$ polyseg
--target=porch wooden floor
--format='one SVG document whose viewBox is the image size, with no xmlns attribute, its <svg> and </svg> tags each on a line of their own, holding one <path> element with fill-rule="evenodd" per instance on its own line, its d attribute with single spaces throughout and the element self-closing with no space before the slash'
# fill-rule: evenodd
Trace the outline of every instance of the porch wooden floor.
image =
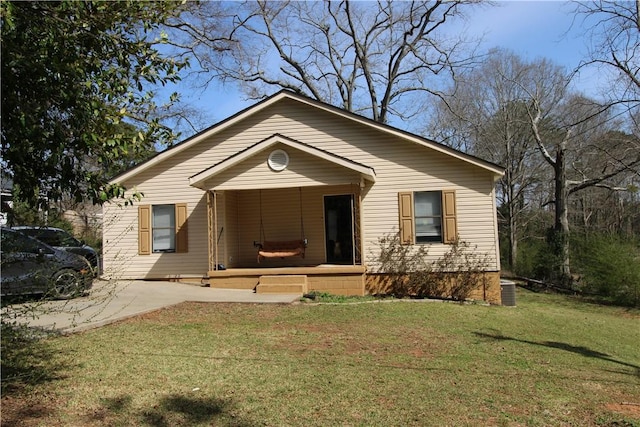
<svg viewBox="0 0 640 427">
<path fill-rule="evenodd" d="M 260 278 L 264 276 L 307 276 L 308 291 L 327 292 L 338 295 L 364 295 L 365 289 L 365 279 L 366 267 L 359 265 L 337 265 L 324 264 L 313 266 L 285 267 L 234 268 L 219 270 L 209 271 L 209 286 L 215 288 L 248 289 L 255 289 L 260 282 Z"/>
<path fill-rule="evenodd" d="M 284 267 L 267 267 L 245 268 L 231 268 L 224 270 L 214 270 L 208 272 L 209 277 L 229 277 L 245 275 L 293 275 L 297 274 L 318 275 L 345 274 L 361 274 L 366 272 L 366 267 L 359 265 L 348 265 L 326 264 L 320 264 L 322 265 L 310 266 Z"/>
</svg>

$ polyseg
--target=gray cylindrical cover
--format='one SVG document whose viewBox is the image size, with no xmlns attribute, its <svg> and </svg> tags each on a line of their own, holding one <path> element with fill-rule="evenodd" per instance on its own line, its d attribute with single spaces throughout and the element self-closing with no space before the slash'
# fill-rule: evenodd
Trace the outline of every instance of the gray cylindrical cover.
<svg viewBox="0 0 640 427">
<path fill-rule="evenodd" d="M 500 284 L 501 286 L 501 300 L 503 306 L 516 306 L 516 287 L 514 282 L 505 280 L 501 280 Z"/>
</svg>

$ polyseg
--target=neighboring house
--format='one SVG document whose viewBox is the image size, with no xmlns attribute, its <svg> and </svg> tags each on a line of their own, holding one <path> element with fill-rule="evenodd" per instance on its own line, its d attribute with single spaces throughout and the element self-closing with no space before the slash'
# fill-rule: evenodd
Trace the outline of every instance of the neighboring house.
<svg viewBox="0 0 640 427">
<path fill-rule="evenodd" d="M 102 210 L 98 205 L 94 205 L 90 203 L 85 203 L 81 204 L 77 204 L 74 209 L 68 209 L 63 212 L 63 218 L 70 223 L 73 229 L 73 235 L 85 238 L 94 238 L 102 234 Z"/>
<path fill-rule="evenodd" d="M 13 181 L 5 176 L 3 172 L 0 176 L 0 225 L 4 226 L 8 224 L 8 219 L 9 213 L 13 207 Z"/>
<path fill-rule="evenodd" d="M 434 260 L 446 253 L 457 236 L 490 257 L 485 271 L 490 284 L 475 295 L 498 304 L 500 300 L 498 235 L 494 183 L 504 174 L 501 167 L 412 134 L 284 90 L 190 138 L 112 180 L 144 196 L 133 206 L 104 205 L 104 274 L 126 279 L 167 279 L 207 283 L 213 287 L 242 288 L 269 291 L 278 284 L 281 290 L 314 290 L 342 294 L 362 295 L 377 286 L 375 255 L 381 238 L 399 232 L 405 244 L 430 246 L 428 256 Z"/>
</svg>

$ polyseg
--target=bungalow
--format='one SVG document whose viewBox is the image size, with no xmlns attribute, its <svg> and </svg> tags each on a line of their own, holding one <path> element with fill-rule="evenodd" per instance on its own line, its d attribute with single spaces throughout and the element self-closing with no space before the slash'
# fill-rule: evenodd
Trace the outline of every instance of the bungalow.
<svg viewBox="0 0 640 427">
<path fill-rule="evenodd" d="M 156 279 L 203 282 L 211 287 L 253 289 L 259 292 L 282 291 L 324 291 L 336 294 L 362 295 L 375 290 L 381 273 L 377 260 L 381 238 L 398 232 L 403 245 L 428 245 L 428 258 L 434 261 L 445 254 L 458 237 L 486 256 L 485 282 L 474 296 L 500 304 L 498 235 L 494 183 L 503 175 L 503 168 L 435 142 L 288 91 L 282 91 L 201 132 L 115 178 L 111 181 L 143 194 L 142 200 L 133 206 L 105 205 L 103 214 L 104 270 L 107 276 L 128 279 Z"/>
</svg>

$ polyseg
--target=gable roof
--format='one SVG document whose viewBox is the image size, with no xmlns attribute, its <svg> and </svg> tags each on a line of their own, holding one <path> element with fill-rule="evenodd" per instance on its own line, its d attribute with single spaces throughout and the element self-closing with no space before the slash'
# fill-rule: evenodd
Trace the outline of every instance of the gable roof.
<svg viewBox="0 0 640 427">
<path fill-rule="evenodd" d="M 496 180 L 504 174 L 504 168 L 495 164 L 428 139 L 344 110 L 336 107 L 287 90 L 282 90 L 271 96 L 186 139 L 174 146 L 158 154 L 144 162 L 112 178 L 111 183 L 122 182 L 179 153 L 253 115 L 285 99 L 290 99 L 315 108 L 332 113 L 347 119 L 373 128 L 379 131 L 451 156 L 481 168 L 493 174 Z M 309 146 L 296 141 L 297 144 Z"/>
<path fill-rule="evenodd" d="M 238 164 L 260 152 L 277 144 L 282 144 L 314 156 L 328 161 L 342 167 L 358 173 L 364 178 L 375 183 L 375 173 L 374 169 L 363 164 L 312 146 L 277 133 L 241 151 L 232 155 L 218 163 L 197 173 L 189 178 L 189 185 L 200 188 L 205 181 L 214 176 Z"/>
</svg>

